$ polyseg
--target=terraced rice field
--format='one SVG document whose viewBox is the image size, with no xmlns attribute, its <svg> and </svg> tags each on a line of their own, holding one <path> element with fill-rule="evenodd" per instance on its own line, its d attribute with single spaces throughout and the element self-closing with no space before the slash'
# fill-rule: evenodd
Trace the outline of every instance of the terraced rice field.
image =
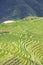
<svg viewBox="0 0 43 65">
<path fill-rule="evenodd" d="M 42 18 L 40 17 L 28 17 L 23 19 L 17 20 L 15 22 L 7 24 L 1 23 L 0 26 L 0 65 L 43 65 L 43 16 Z"/>
</svg>

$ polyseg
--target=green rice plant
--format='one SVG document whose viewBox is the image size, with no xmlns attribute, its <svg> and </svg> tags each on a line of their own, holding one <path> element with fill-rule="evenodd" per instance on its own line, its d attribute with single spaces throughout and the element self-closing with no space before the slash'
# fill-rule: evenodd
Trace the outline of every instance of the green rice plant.
<svg viewBox="0 0 43 65">
<path fill-rule="evenodd" d="M 17 20 L 15 22 L 7 24 L 1 23 L 0 26 L 0 32 L 3 32 L 1 33 L 0 34 L 0 65 L 43 65 L 43 18 L 39 17 L 28 17 L 23 19 Z M 5 31 L 9 31 L 9 33 L 5 33 Z"/>
</svg>

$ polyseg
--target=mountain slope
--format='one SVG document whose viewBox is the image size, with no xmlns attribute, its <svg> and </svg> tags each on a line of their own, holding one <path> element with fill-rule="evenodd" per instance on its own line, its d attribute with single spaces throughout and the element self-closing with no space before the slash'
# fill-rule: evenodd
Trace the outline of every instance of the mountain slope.
<svg viewBox="0 0 43 65">
<path fill-rule="evenodd" d="M 29 16 L 43 16 L 43 0 L 0 0 L 0 22 L 1 20 L 4 21 L 2 20 L 12 19 L 23 18 Z"/>
<path fill-rule="evenodd" d="M 43 65 L 43 16 L 42 18 L 38 17 L 32 17 L 28 18 L 29 17 L 22 19 L 14 21 L 14 22 L 7 24 L 9 23 L 3 24 L 5 23 L 0 24 L 0 65 Z"/>
</svg>

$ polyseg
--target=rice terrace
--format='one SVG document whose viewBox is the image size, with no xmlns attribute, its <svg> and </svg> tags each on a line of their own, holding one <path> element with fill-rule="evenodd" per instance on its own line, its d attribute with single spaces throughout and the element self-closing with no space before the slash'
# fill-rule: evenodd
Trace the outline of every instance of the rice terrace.
<svg viewBox="0 0 43 65">
<path fill-rule="evenodd" d="M 13 21 L 15 22 L 9 23 L 3 23 L 5 22 L 1 23 L 0 24 L 0 65 L 43 65 L 43 17 L 26 17 L 26 18 L 15 20 Z"/>
</svg>

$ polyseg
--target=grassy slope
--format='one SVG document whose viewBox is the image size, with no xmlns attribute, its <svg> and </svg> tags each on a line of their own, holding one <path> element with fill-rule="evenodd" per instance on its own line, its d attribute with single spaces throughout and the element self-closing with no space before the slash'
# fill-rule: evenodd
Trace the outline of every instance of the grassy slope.
<svg viewBox="0 0 43 65">
<path fill-rule="evenodd" d="M 7 59 L 11 56 L 15 56 L 20 58 L 18 59 L 21 59 L 24 64 L 21 64 L 23 65 L 27 64 L 25 65 L 31 65 L 31 63 L 34 65 L 34 63 L 37 65 L 37 64 L 42 65 L 43 63 L 43 16 L 42 18 L 40 17 L 30 17 L 28 19 L 28 17 L 23 19 L 17 20 L 13 23 L 7 24 L 2 24 L 4 23 L 0 24 L 0 32 L 3 31 L 1 32 L 5 31 L 3 32 L 7 31 L 10 33 L 6 33 L 0 34 L 0 63 L 4 63 L 6 59 Z M 3 64 L 6 65 L 8 64 Z"/>
</svg>

